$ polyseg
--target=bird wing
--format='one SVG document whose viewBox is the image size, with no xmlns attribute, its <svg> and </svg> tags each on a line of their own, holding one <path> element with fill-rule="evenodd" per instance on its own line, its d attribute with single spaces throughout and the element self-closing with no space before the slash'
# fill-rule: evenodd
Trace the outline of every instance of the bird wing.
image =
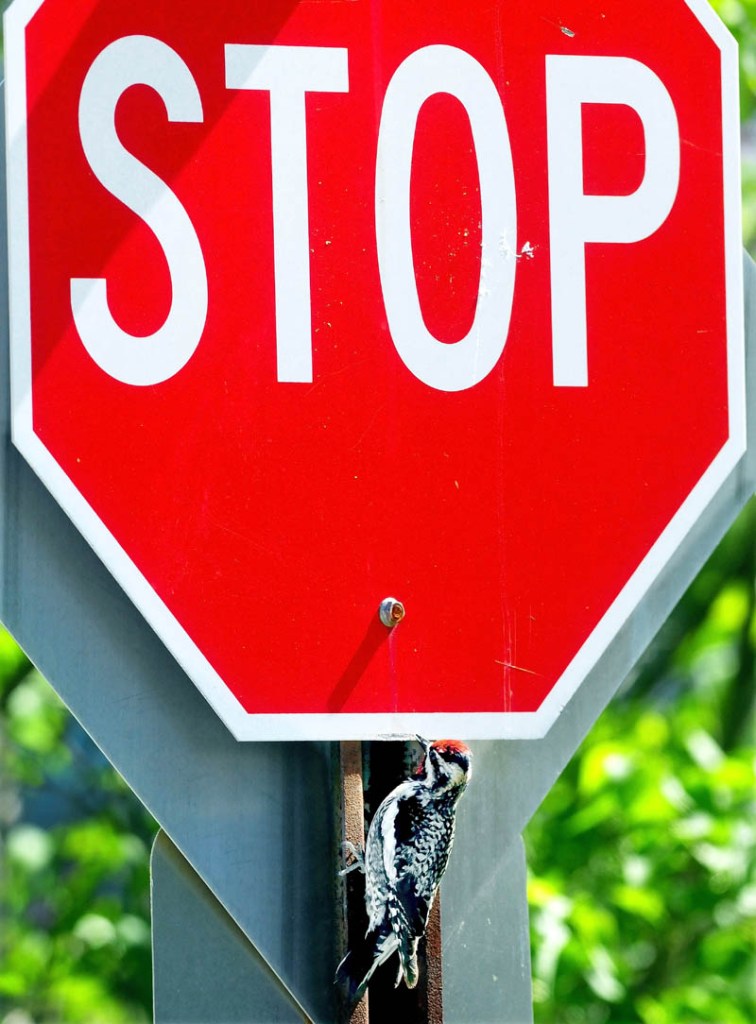
<svg viewBox="0 0 756 1024">
<path fill-rule="evenodd" d="M 428 803 L 423 804 L 416 794 L 408 793 L 406 797 L 398 802 L 393 828 L 396 839 L 395 874 L 393 888 L 409 933 L 417 938 L 424 933 L 438 882 L 445 869 L 449 852 L 448 831 Z"/>
</svg>

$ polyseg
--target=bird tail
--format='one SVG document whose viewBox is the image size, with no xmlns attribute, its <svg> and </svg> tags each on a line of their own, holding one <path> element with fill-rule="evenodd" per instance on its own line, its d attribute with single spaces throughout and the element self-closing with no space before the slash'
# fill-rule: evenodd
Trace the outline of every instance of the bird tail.
<svg viewBox="0 0 756 1024">
<path fill-rule="evenodd" d="M 414 989 L 418 982 L 419 974 L 417 949 L 419 940 L 415 938 L 406 940 L 400 943 L 398 948 L 400 963 L 395 983 L 397 988 L 403 978 L 408 989 Z"/>
<path fill-rule="evenodd" d="M 335 979 L 336 983 L 343 986 L 350 1003 L 359 1001 L 364 994 L 371 979 L 377 968 L 387 961 L 399 948 L 399 941 L 393 933 L 369 933 L 366 938 L 349 950 L 338 966 Z"/>
<path fill-rule="evenodd" d="M 410 956 L 401 960 L 402 970 L 405 983 L 408 989 L 412 989 L 416 987 L 419 976 L 418 960 L 416 947 Z"/>
<path fill-rule="evenodd" d="M 397 937 L 400 964 L 395 984 L 395 988 L 399 985 L 403 977 L 407 988 L 412 989 L 417 985 L 419 974 L 417 950 L 420 936 L 413 932 L 418 923 L 410 920 L 404 905 L 397 899 L 389 899 L 388 904 L 388 913 L 393 932 Z M 418 901 L 418 912 L 422 914 L 424 928 L 429 911 L 424 904 L 420 906 Z"/>
</svg>

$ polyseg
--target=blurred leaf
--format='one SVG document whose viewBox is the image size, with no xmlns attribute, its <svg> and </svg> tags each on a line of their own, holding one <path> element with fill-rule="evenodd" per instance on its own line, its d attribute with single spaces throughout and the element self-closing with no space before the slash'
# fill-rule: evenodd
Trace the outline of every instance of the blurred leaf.
<svg viewBox="0 0 756 1024">
<path fill-rule="evenodd" d="M 33 825 L 18 825 L 9 831 L 6 842 L 6 850 L 9 860 L 16 863 L 31 872 L 36 872 L 49 865 L 53 855 L 53 843 L 49 834 L 43 830 Z"/>
</svg>

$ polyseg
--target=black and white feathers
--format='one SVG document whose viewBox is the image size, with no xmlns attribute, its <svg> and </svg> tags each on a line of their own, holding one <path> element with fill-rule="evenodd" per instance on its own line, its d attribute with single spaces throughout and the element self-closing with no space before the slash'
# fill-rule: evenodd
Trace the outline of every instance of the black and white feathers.
<svg viewBox="0 0 756 1024">
<path fill-rule="evenodd" d="M 471 752 L 465 744 L 455 740 L 440 740 L 430 743 L 417 737 L 425 748 L 425 757 L 416 775 L 397 786 L 380 804 L 370 825 L 364 855 L 352 847 L 356 860 L 346 871 L 358 867 L 365 872 L 365 898 L 368 922 L 364 943 L 354 945 L 337 969 L 336 981 L 346 985 L 351 999 L 360 999 L 376 969 L 396 952 L 400 958 L 396 985 L 403 979 L 410 989 L 416 986 L 418 978 L 417 947 L 425 929 L 436 892 L 448 862 L 454 836 L 456 808 L 471 775 Z"/>
</svg>

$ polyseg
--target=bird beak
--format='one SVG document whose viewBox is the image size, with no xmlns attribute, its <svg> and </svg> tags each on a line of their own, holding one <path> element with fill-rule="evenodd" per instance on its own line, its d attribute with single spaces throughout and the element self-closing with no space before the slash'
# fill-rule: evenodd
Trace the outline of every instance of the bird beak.
<svg viewBox="0 0 756 1024">
<path fill-rule="evenodd" d="M 427 755 L 430 745 L 431 742 L 416 734 L 416 740 L 421 744 L 424 750 Z"/>
</svg>

